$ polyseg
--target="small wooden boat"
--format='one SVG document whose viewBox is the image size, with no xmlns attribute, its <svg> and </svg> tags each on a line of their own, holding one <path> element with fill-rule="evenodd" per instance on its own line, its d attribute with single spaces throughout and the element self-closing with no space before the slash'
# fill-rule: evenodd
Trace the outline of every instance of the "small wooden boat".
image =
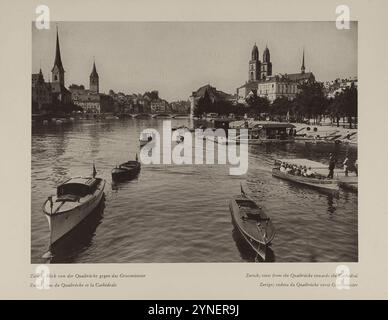
<svg viewBox="0 0 388 320">
<path fill-rule="evenodd" d="M 99 204 L 103 196 L 105 184 L 105 180 L 100 178 L 95 178 L 95 173 L 92 177 L 75 177 L 69 179 L 57 187 L 57 194 L 48 198 L 43 205 L 43 211 L 48 220 L 50 231 L 50 246 L 74 228 L 92 212 Z"/>
<path fill-rule="evenodd" d="M 272 175 L 275 177 L 287 180 L 303 185 L 307 186 L 326 192 L 338 192 L 339 188 L 338 179 L 330 179 L 326 178 L 329 172 L 328 167 L 321 163 L 305 159 L 279 159 L 275 161 L 275 168 L 272 169 Z M 280 171 L 280 163 L 286 163 L 292 165 L 301 166 L 305 166 L 309 168 L 315 172 L 315 177 L 308 177 L 301 175 L 297 175 Z"/>
<path fill-rule="evenodd" d="M 141 167 L 141 165 L 136 156 L 136 160 L 127 161 L 127 162 L 121 164 L 115 168 L 111 170 L 112 180 L 116 181 L 125 180 L 129 180 L 134 178 L 139 174 Z"/>
<path fill-rule="evenodd" d="M 235 196 L 230 200 L 229 205 L 233 223 L 236 227 L 242 236 L 254 251 L 261 256 L 264 260 L 266 259 L 267 247 L 269 246 L 275 235 L 275 229 L 270 219 L 258 205 L 241 189 L 241 195 Z"/>
</svg>

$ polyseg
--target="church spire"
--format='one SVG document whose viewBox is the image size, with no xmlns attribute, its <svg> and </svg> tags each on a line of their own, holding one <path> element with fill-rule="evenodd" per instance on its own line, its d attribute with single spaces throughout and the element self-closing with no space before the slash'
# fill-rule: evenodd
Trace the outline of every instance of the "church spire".
<svg viewBox="0 0 388 320">
<path fill-rule="evenodd" d="M 58 26 L 57 28 L 56 45 L 56 49 L 54 65 L 53 70 L 56 65 L 60 71 L 63 72 L 64 72 L 64 70 L 61 59 L 60 47 L 59 43 Z"/>
<path fill-rule="evenodd" d="M 93 77 L 98 77 L 98 74 L 96 70 L 95 59 L 93 62 L 93 67 L 92 72 L 90 76 Z"/>
<path fill-rule="evenodd" d="M 95 93 L 99 93 L 99 76 L 96 69 L 95 60 L 93 62 L 93 68 L 91 73 L 90 76 L 89 88 L 91 92 Z"/>
<path fill-rule="evenodd" d="M 301 72 L 302 74 L 305 73 L 305 62 L 304 49 L 303 49 L 302 64 L 301 68 Z"/>
</svg>

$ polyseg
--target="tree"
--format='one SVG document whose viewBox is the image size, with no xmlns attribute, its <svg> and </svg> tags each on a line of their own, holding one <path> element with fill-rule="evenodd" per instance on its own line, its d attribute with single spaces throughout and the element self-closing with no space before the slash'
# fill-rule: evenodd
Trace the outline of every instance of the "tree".
<svg viewBox="0 0 388 320">
<path fill-rule="evenodd" d="M 203 96 L 198 100 L 197 105 L 194 109 L 194 114 L 195 116 L 199 116 L 206 112 L 211 112 L 212 108 L 212 102 L 210 98 L 207 90 L 206 90 Z"/>
<path fill-rule="evenodd" d="M 298 86 L 300 92 L 296 95 L 295 102 L 297 110 L 296 110 L 299 114 L 299 116 L 306 117 L 309 119 L 313 118 L 315 124 L 318 117 L 322 115 L 325 111 L 327 106 L 327 100 L 324 94 L 323 83 L 319 82 L 307 82 Z"/>
<path fill-rule="evenodd" d="M 264 97 L 260 97 L 255 94 L 251 94 L 246 100 L 247 103 L 250 109 L 250 112 L 258 116 L 261 114 L 266 113 L 269 111 L 270 102 L 269 102 L 268 98 Z"/>
<path fill-rule="evenodd" d="M 352 129 L 353 120 L 352 122 L 353 117 L 357 117 L 358 107 L 358 92 L 357 87 L 355 87 L 353 83 L 351 86 L 346 88 L 341 92 L 336 94 L 334 98 L 329 101 L 328 111 L 332 118 L 332 119 L 336 119 L 337 125 L 339 127 L 339 121 L 340 117 L 346 116 L 348 120 L 349 126 Z"/>
<path fill-rule="evenodd" d="M 291 101 L 286 97 L 278 97 L 273 101 L 271 105 L 269 114 L 272 116 L 276 116 L 277 115 L 283 118 L 284 117 L 291 112 L 293 105 L 292 101 Z"/>
</svg>

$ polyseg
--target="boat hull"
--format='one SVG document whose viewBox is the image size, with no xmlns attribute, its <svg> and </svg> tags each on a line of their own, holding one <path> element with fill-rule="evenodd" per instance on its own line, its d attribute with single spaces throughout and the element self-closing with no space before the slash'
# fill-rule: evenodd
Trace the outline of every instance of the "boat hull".
<svg viewBox="0 0 388 320">
<path fill-rule="evenodd" d="M 130 168 L 116 168 L 112 169 L 111 176 L 112 176 L 112 180 L 116 181 L 129 180 L 133 179 L 137 177 L 140 171 L 140 163 L 138 166 Z"/>
<path fill-rule="evenodd" d="M 73 229 L 83 220 L 98 206 L 102 199 L 104 192 L 105 182 L 106 181 L 102 180 L 102 185 L 97 191 L 93 197 L 88 201 L 83 203 L 71 210 L 66 211 L 53 214 L 49 214 L 45 209 L 44 212 L 48 220 L 50 232 L 50 246 L 60 239 L 69 232 Z"/>
<path fill-rule="evenodd" d="M 301 176 L 297 176 L 286 173 L 281 172 L 279 169 L 275 168 L 273 169 L 272 170 L 272 175 L 276 177 L 303 185 L 314 188 L 321 191 L 326 192 L 338 192 L 339 188 L 338 181 L 334 179 L 324 179 L 310 178 Z"/>
<path fill-rule="evenodd" d="M 232 221 L 234 225 L 241 235 L 252 249 L 265 260 L 266 259 L 267 249 L 273 239 L 275 235 L 275 231 L 271 221 L 263 222 L 263 226 L 259 229 L 256 224 L 258 222 L 252 222 L 246 221 L 242 218 L 243 214 L 241 213 L 238 205 L 235 198 L 242 198 L 240 197 L 236 197 L 230 200 L 229 205 Z M 262 212 L 262 218 L 267 219 L 268 217 Z M 243 198 L 249 200 L 249 198 Z"/>
</svg>

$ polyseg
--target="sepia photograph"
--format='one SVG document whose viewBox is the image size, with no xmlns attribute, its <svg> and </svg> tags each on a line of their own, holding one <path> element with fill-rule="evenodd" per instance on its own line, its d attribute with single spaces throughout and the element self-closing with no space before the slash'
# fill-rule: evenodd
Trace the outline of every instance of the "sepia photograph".
<svg viewBox="0 0 388 320">
<path fill-rule="evenodd" d="M 48 29 L 40 29 L 31 23 L 31 264 L 132 263 L 278 263 L 359 262 L 358 172 L 358 22 L 350 20 L 348 29 L 339 29 L 334 21 L 223 22 L 106 22 L 51 21 Z"/>
</svg>

